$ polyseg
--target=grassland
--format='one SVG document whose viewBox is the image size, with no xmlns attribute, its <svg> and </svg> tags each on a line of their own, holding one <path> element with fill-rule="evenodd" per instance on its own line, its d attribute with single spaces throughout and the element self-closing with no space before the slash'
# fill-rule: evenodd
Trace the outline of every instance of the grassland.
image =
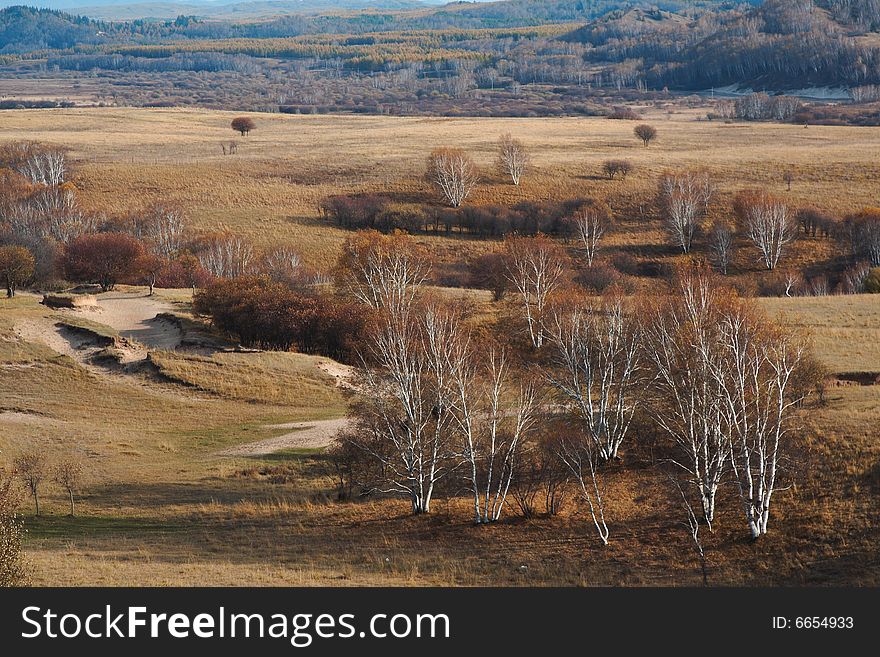
<svg viewBox="0 0 880 657">
<path fill-rule="evenodd" d="M 282 434 L 273 424 L 341 417 L 347 405 L 344 393 L 316 359 L 302 355 L 204 350 L 150 353 L 150 368 L 126 369 L 83 363 L 75 349 L 66 356 L 19 331 L 23 325 L 51 329 L 61 317 L 112 338 L 117 331 L 85 312 L 72 321 L 23 296 L 0 302 L 0 469 L 23 447 L 37 445 L 53 458 L 75 451 L 89 464 L 77 518 L 68 518 L 64 496 L 48 481 L 44 488 L 45 515 L 36 519 L 26 505 L 27 549 L 37 584 L 313 584 L 678 585 L 699 583 L 699 571 L 685 532 L 669 514 L 675 496 L 651 464 L 651 446 L 633 445 L 624 456 L 634 467 L 609 474 L 612 545 L 602 550 L 573 500 L 558 518 L 522 520 L 511 514 L 495 527 L 471 527 L 463 500 L 440 500 L 431 516 L 411 518 L 403 501 L 382 499 L 343 504 L 333 501 L 331 472 L 321 451 L 295 450 L 258 458 L 221 456 L 224 449 Z M 724 200 L 737 189 L 766 184 L 785 194 L 780 171 L 796 170 L 792 201 L 843 212 L 878 203 L 880 129 L 721 124 L 695 120 L 696 113 L 651 116 L 662 138 L 646 150 L 631 135 L 632 123 L 597 119 L 410 119 L 254 115 L 259 128 L 241 143 L 237 156 L 222 156 L 219 144 L 232 138 L 229 113 L 171 110 L 92 109 L 3 112 L 0 140 L 26 138 L 68 146 L 76 162 L 74 178 L 85 206 L 119 214 L 154 201 L 177 202 L 187 209 L 196 228 L 236 230 L 263 244 L 290 243 L 317 267 L 333 262 L 346 233 L 321 223 L 317 206 L 327 194 L 366 191 L 386 194 L 401 204 L 419 203 L 430 191 L 420 175 L 425 157 L 433 146 L 458 143 L 472 152 L 487 174 L 472 203 L 509 203 L 529 199 L 600 195 L 628 204 L 650 194 L 661 170 L 699 165 L 713 172 Z M 876 584 L 880 579 L 877 552 L 880 522 L 880 385 L 857 385 L 844 374 L 880 372 L 880 299 L 866 296 L 760 300 L 768 311 L 812 334 L 818 357 L 842 379 L 829 388 L 827 404 L 805 410 L 806 430 L 788 467 L 793 486 L 778 493 L 770 536 L 755 546 L 746 542 L 733 490 L 723 492 L 725 512 L 706 542 L 711 584 Z M 505 184 L 491 172 L 494 140 L 508 130 L 532 146 L 535 169 L 519 188 Z M 633 216 L 613 238 L 613 249 L 654 257 L 663 238 L 656 220 Z M 421 237 L 442 262 L 480 251 L 492 244 L 455 237 Z M 598 166 L 608 157 L 627 157 L 638 167 L 626 181 L 602 181 Z M 212 337 L 189 317 L 188 291 L 159 291 L 195 335 Z M 823 261 L 835 255 L 828 240 L 801 240 L 794 255 L 801 262 Z M 457 291 L 477 304 L 476 317 L 493 317 L 497 311 L 486 294 Z"/>
<path fill-rule="evenodd" d="M 512 204 L 520 201 L 594 196 L 608 199 L 614 206 L 634 209 L 624 228 L 609 240 L 612 248 L 641 257 L 674 257 L 648 207 L 660 173 L 691 166 L 708 169 L 719 191 L 708 218 L 729 216 L 732 192 L 763 185 L 789 197 L 794 205 L 816 205 L 832 212 L 844 213 L 880 203 L 880 174 L 875 155 L 880 147 L 880 129 L 769 124 L 730 124 L 700 120 L 706 109 L 683 110 L 670 106 L 669 114 L 653 108 L 646 117 L 659 128 L 659 140 L 646 150 L 632 134 L 633 122 L 599 118 L 519 119 L 410 118 L 366 116 L 304 116 L 253 114 L 259 128 L 243 139 L 228 128 L 234 114 L 203 110 L 90 108 L 86 109 L 6 111 L 0 124 L 0 140 L 27 138 L 69 147 L 78 163 L 73 177 L 84 206 L 101 212 L 125 213 L 155 201 L 178 203 L 186 208 L 196 229 L 230 229 L 252 238 L 259 245 L 290 244 L 299 248 L 310 265 L 323 266 L 335 259 L 346 232 L 326 225 L 319 217 L 319 203 L 330 194 L 369 192 L 382 194 L 403 206 L 436 200 L 423 177 L 425 159 L 433 147 L 459 145 L 473 154 L 485 179 L 467 202 L 475 204 Z M 506 131 L 523 140 L 531 150 L 534 167 L 519 186 L 508 185 L 494 170 L 496 138 Z M 431 250 L 440 261 L 451 261 L 488 248 L 489 244 L 454 237 L 430 238 Z M 802 265 L 834 256 L 828 240 L 804 239 L 793 250 L 792 261 Z M 610 157 L 631 159 L 636 171 L 624 180 L 608 181 L 601 176 L 601 163 Z M 755 256 L 744 247 L 734 268 L 740 271 L 757 271 Z M 220 144 L 235 139 L 239 144 L 237 155 L 223 156 Z M 790 193 L 781 178 L 786 169 L 795 175 Z"/>
</svg>

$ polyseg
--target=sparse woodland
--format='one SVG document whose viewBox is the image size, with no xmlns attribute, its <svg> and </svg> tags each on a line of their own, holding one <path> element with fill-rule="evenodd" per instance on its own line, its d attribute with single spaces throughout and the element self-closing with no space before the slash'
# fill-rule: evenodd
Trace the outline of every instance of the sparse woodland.
<svg viewBox="0 0 880 657">
<path fill-rule="evenodd" d="M 382 33 L 360 14 L 289 17 L 241 24 L 183 18 L 167 23 L 100 23 L 46 10 L 15 8 L 0 11 L 0 33 L 17 45 L 0 55 L 0 78 L 84 85 L 83 98 L 107 105 L 222 107 L 226 112 L 126 109 L 48 109 L 48 120 L 79 131 L 66 136 L 54 123 L 23 140 L 21 110 L 0 143 L 0 420 L 0 585 L 87 578 L 61 570 L 101 554 L 103 583 L 151 571 L 149 582 L 216 581 L 489 584 L 797 584 L 877 581 L 877 389 L 876 304 L 880 290 L 880 211 L 874 162 L 826 148 L 840 136 L 849 148 L 870 149 L 880 86 L 874 0 L 745 4 L 669 2 L 608 11 L 609 3 L 511 1 L 453 11 L 389 12 Z M 741 83 L 776 89 L 782 79 L 801 86 L 846 85 L 851 97 L 836 104 L 810 104 L 781 92 L 686 98 L 682 93 Z M 124 335 L 109 325 L 107 305 L 57 311 L 38 304 L 40 293 L 74 297 L 83 292 L 109 305 L 135 299 L 153 311 Z M 334 434 L 318 446 L 235 451 L 311 431 L 308 423 L 332 423 Z M 514 120 L 379 117 L 387 114 L 517 116 Z M 151 136 L 132 133 L 126 118 L 149 110 Z M 178 337 L 175 346 L 137 344 L 163 329 Z M 290 117 L 331 112 L 374 116 Z M 561 136 L 537 133 L 550 120 Z"/>
</svg>

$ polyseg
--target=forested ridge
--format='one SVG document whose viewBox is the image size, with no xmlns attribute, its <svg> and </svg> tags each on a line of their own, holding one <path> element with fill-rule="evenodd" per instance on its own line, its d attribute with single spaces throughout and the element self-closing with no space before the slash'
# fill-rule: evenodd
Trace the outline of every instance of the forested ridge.
<svg viewBox="0 0 880 657">
<path fill-rule="evenodd" d="M 613 0 L 511 0 L 493 3 L 457 3 L 435 8 L 404 11 L 366 11 L 316 15 L 294 15 L 242 23 L 181 16 L 173 21 L 100 22 L 55 11 L 18 7 L 0 10 L 0 63 L 9 75 L 72 79 L 88 71 L 101 74 L 99 102 L 138 105 L 195 105 L 246 110 L 310 112 L 343 111 L 416 114 L 547 115 L 608 113 L 595 103 L 613 105 L 667 91 L 686 92 L 731 86 L 774 94 L 812 88 L 831 88 L 861 103 L 880 99 L 880 35 L 877 31 L 880 0 L 766 0 L 760 3 L 669 0 L 657 3 Z M 179 74 L 169 96 L 167 74 Z M 129 84 L 133 75 L 144 76 L 136 85 Z M 486 92 L 495 99 L 484 103 Z"/>
</svg>

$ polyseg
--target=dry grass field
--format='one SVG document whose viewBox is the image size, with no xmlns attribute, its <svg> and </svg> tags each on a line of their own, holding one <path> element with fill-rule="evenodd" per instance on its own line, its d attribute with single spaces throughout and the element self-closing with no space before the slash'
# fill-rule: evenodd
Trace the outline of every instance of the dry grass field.
<svg viewBox="0 0 880 657">
<path fill-rule="evenodd" d="M 422 174 L 431 149 L 452 144 L 470 151 L 483 172 L 483 182 L 467 202 L 475 204 L 512 204 L 520 201 L 595 196 L 629 208 L 648 202 L 661 172 L 689 167 L 707 168 L 719 191 L 709 219 L 730 214 L 730 195 L 740 189 L 764 186 L 790 197 L 793 205 L 815 205 L 838 214 L 880 204 L 880 128 L 810 127 L 769 123 L 731 124 L 701 120 L 706 109 L 650 111 L 645 118 L 659 128 L 659 139 L 647 149 L 632 135 L 633 122 L 596 118 L 512 119 L 420 118 L 252 114 L 258 129 L 242 139 L 228 127 L 235 114 L 208 110 L 92 108 L 85 109 L 4 111 L 0 125 L 0 141 L 26 138 L 68 147 L 78 164 L 73 178 L 85 207 L 109 213 L 125 213 L 156 201 L 177 203 L 186 208 L 196 228 L 229 229 L 249 236 L 259 245 L 288 243 L 299 248 L 310 265 L 323 266 L 334 259 L 346 232 L 325 225 L 318 217 L 320 201 L 330 194 L 378 192 L 404 205 L 435 199 Z M 518 187 L 507 184 L 494 170 L 496 140 L 508 131 L 531 149 L 534 168 Z M 634 215 L 610 242 L 636 253 L 664 241 L 657 223 Z M 431 237 L 432 252 L 442 261 L 488 248 L 488 243 Z M 600 164 L 608 158 L 627 158 L 636 168 L 625 180 L 604 180 Z M 798 262 L 828 256 L 828 241 L 804 240 L 798 245 Z M 220 143 L 238 141 L 238 153 L 223 156 Z M 787 192 L 781 176 L 786 169 L 794 173 L 793 191 Z M 753 268 L 743 255 L 742 268 Z"/>
<path fill-rule="evenodd" d="M 410 517 L 405 501 L 334 502 L 331 470 L 320 449 L 287 450 L 266 456 L 224 456 L 228 449 L 284 434 L 281 424 L 343 417 L 347 398 L 323 359 L 295 354 L 236 352 L 204 326 L 183 323 L 183 331 L 200 331 L 217 341 L 214 347 L 182 351 L 152 350 L 147 363 L 127 368 L 94 358 L 99 348 L 72 342 L 62 321 L 112 338 L 123 329 L 107 311 L 50 311 L 31 295 L 0 301 L 0 469 L 24 446 L 37 445 L 53 458 L 75 452 L 90 464 L 76 518 L 68 517 L 64 495 L 49 481 L 43 488 L 45 514 L 37 519 L 26 505 L 27 548 L 36 585 L 343 585 L 383 584 L 518 585 L 696 585 L 701 579 L 686 531 L 668 517 L 676 494 L 652 465 L 650 446 L 632 446 L 623 457 L 632 467 L 609 473 L 611 544 L 603 549 L 572 498 L 558 518 L 522 520 L 511 513 L 494 527 L 472 527 L 464 500 L 439 500 L 431 516 Z M 662 170 L 697 165 L 711 170 L 723 195 L 712 211 L 722 213 L 732 191 L 766 184 L 800 204 L 814 203 L 838 213 L 880 203 L 880 129 L 727 124 L 697 120 L 696 112 L 651 116 L 661 136 L 648 150 L 632 137 L 632 123 L 599 119 L 424 119 L 253 115 L 259 126 L 248 138 L 239 138 L 227 127 L 234 114 L 193 110 L 96 109 L 13 111 L 0 113 L 0 140 L 29 139 L 67 146 L 76 161 L 74 179 L 85 207 L 123 213 L 154 201 L 179 202 L 199 229 L 227 228 L 249 235 L 259 244 L 291 243 L 315 267 L 333 262 L 346 233 L 320 223 L 317 206 L 327 194 L 366 191 L 388 194 L 401 204 L 420 202 L 430 192 L 420 175 L 431 148 L 452 143 L 469 149 L 487 174 L 471 203 L 498 203 L 592 195 L 628 200 L 649 194 Z M 818 356 L 837 378 L 827 392 L 827 404 L 805 410 L 805 430 L 788 470 L 796 484 L 778 493 L 770 535 L 754 546 L 747 541 L 733 490 L 723 493 L 724 513 L 706 543 L 711 584 L 878 584 L 880 520 L 880 385 L 859 385 L 849 374 L 880 373 L 880 297 L 860 296 L 760 300 L 767 311 L 812 334 Z M 506 185 L 491 171 L 495 139 L 508 130 L 532 147 L 535 169 L 519 188 Z M 616 245 L 650 250 L 663 239 L 656 222 L 633 217 L 613 239 Z M 441 260 L 487 248 L 490 242 L 428 236 L 420 237 Z M 599 165 L 610 156 L 632 159 L 637 171 L 624 181 L 601 180 Z M 190 322 L 189 292 L 159 290 L 157 301 Z M 797 246 L 798 260 L 830 258 L 828 240 L 802 240 Z M 442 292 L 469 296 L 486 318 L 496 314 L 486 293 Z M 793 190 L 786 193 L 780 175 L 786 167 L 796 172 Z M 219 143 L 236 138 L 239 153 L 223 157 Z M 123 291 L 136 300 L 144 291 L 132 289 Z"/>
</svg>

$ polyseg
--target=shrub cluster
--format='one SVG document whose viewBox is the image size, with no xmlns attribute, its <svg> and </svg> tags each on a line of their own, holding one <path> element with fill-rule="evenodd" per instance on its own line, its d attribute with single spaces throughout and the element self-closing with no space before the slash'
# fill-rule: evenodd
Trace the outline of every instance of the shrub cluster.
<svg viewBox="0 0 880 657">
<path fill-rule="evenodd" d="M 357 348 L 368 321 L 368 315 L 364 309 L 323 293 L 305 294 L 263 277 L 247 277 L 235 279 L 218 279 L 194 297 L 194 309 L 201 314 L 210 316 L 215 326 L 235 336 L 244 346 L 293 351 L 327 356 L 343 362 L 354 362 L 357 356 Z"/>
</svg>

